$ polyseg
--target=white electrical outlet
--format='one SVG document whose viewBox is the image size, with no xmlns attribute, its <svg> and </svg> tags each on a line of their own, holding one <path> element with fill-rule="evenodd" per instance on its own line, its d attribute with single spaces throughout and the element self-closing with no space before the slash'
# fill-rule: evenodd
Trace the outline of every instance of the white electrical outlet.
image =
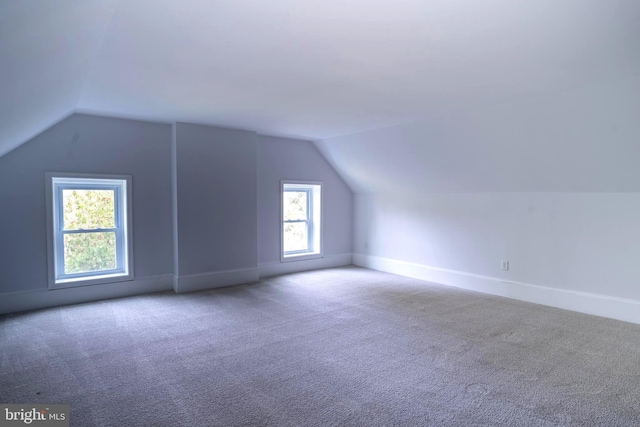
<svg viewBox="0 0 640 427">
<path fill-rule="evenodd" d="M 509 261 L 505 260 L 503 260 L 501 264 L 501 267 L 502 271 L 508 271 L 509 269 Z"/>
</svg>

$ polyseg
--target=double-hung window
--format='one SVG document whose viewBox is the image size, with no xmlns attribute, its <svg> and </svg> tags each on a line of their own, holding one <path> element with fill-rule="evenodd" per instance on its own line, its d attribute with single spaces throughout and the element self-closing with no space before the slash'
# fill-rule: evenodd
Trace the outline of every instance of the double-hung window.
<svg viewBox="0 0 640 427">
<path fill-rule="evenodd" d="M 321 257 L 321 207 L 321 194 L 322 184 L 313 182 L 283 181 L 282 186 L 282 261 Z"/>
<path fill-rule="evenodd" d="M 121 281 L 133 279 L 131 228 L 131 176 L 47 174 L 47 205 L 49 232 L 49 280 L 50 288 L 56 288 Z"/>
</svg>

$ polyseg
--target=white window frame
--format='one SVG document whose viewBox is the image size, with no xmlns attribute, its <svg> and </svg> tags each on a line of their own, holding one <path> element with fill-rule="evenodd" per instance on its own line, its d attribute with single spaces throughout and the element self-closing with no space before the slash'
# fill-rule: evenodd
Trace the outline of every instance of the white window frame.
<svg viewBox="0 0 640 427">
<path fill-rule="evenodd" d="M 324 207 L 323 198 L 323 183 L 314 181 L 282 180 L 280 187 L 280 244 L 281 262 L 297 261 L 302 260 L 314 259 L 323 257 L 323 246 L 322 242 L 323 228 L 323 211 Z M 309 250 L 292 251 L 285 253 L 284 248 L 284 228 L 286 223 L 292 221 L 285 221 L 284 216 L 284 199 L 285 187 L 290 187 L 296 191 L 305 191 L 308 193 L 307 220 L 299 220 L 308 222 L 308 228 Z"/>
<path fill-rule="evenodd" d="M 114 175 L 46 172 L 46 205 L 48 234 L 47 238 L 48 276 L 49 289 L 57 289 L 126 281 L 134 280 L 133 269 L 132 204 L 131 184 L 132 180 L 131 175 Z M 63 230 L 62 195 L 62 190 L 71 188 L 76 189 L 106 189 L 114 191 L 115 227 L 107 229 L 69 230 Z M 116 268 L 111 270 L 69 274 L 64 274 L 64 234 L 103 232 L 105 231 L 114 232 L 116 244 Z"/>
</svg>

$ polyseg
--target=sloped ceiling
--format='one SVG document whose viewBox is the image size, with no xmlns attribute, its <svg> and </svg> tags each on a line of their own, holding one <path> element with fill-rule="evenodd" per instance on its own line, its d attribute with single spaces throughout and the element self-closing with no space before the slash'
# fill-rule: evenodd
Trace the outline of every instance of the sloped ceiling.
<svg viewBox="0 0 640 427">
<path fill-rule="evenodd" d="M 531 192 L 640 192 L 640 77 L 623 79 L 492 105 L 474 106 L 416 122 L 332 138 L 315 143 L 355 193 L 395 194 L 413 200 L 426 193 Z"/>
<path fill-rule="evenodd" d="M 494 104 L 636 75 L 640 66 L 640 3 L 636 0 L 531 0 L 513 1 L 491 0 L 239 0 L 91 0 L 6 0 L 0 3 L 0 156 L 72 111 L 79 111 L 166 121 L 176 120 L 243 128 L 270 134 L 318 140 L 440 115 L 445 111 Z"/>
<path fill-rule="evenodd" d="M 115 9 L 116 0 L 96 0 L 88 1 L 66 0 L 49 1 L 35 0 L 5 0 L 0 3 L 0 155 L 4 154 L 69 114 L 77 107 L 83 87 Z"/>
</svg>

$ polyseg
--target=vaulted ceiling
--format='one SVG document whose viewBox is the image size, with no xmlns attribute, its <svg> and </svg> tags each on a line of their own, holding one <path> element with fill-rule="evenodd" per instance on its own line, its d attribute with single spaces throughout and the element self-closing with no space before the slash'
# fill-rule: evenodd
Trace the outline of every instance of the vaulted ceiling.
<svg viewBox="0 0 640 427">
<path fill-rule="evenodd" d="M 91 0 L 3 0 L 0 5 L 0 156 L 70 113 L 78 111 L 163 121 L 185 121 L 251 129 L 264 133 L 317 140 L 431 117 L 444 111 L 496 103 L 638 75 L 640 65 L 640 3 L 636 0 L 482 0 Z"/>
</svg>

